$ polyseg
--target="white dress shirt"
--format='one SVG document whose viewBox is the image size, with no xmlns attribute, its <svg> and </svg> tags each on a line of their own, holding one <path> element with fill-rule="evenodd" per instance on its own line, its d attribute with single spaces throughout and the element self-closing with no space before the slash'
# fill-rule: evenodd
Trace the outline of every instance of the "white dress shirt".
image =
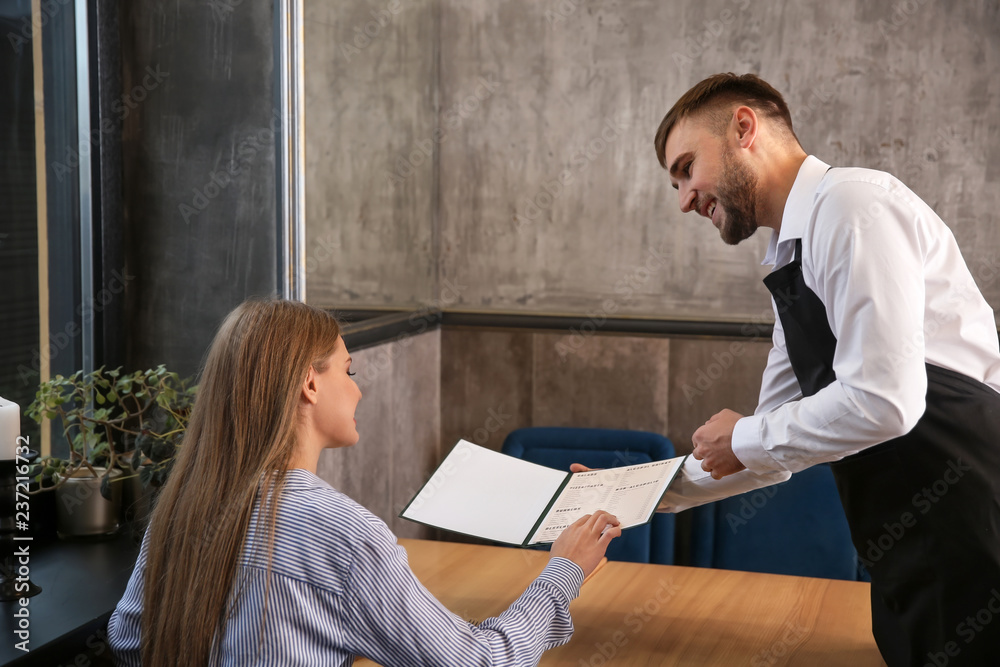
<svg viewBox="0 0 1000 667">
<path fill-rule="evenodd" d="M 993 311 L 980 292 L 950 230 L 928 205 L 889 173 L 859 168 L 832 168 L 811 155 L 803 162 L 786 202 L 779 232 L 773 235 L 763 263 L 779 268 L 793 260 L 796 239 L 802 239 L 802 266 L 805 283 L 825 305 L 829 324 L 837 342 L 833 366 L 837 379 L 812 397 L 803 397 L 786 353 L 783 329 L 776 311 L 773 338 L 755 415 L 738 420 L 733 435 L 733 452 L 748 469 L 717 481 L 699 469 L 701 462 L 691 458 L 659 508 L 663 511 L 677 511 L 787 479 L 789 474 L 819 463 L 835 461 L 910 431 L 924 412 L 927 383 L 925 362 L 964 374 L 1000 391 L 1000 346 Z"/>
</svg>

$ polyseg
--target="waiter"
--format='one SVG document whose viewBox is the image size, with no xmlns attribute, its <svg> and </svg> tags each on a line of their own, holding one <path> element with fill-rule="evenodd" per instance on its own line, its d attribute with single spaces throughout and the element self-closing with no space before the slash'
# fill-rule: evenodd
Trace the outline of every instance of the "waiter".
<svg viewBox="0 0 1000 667">
<path fill-rule="evenodd" d="M 736 245 L 764 226 L 773 230 L 764 263 L 776 267 L 763 281 L 772 294 L 776 320 L 758 408 L 752 417 L 723 409 L 693 434 L 693 454 L 702 476 L 691 470 L 662 509 L 679 509 L 782 479 L 814 464 L 830 461 L 857 550 L 863 554 L 870 542 L 890 546 L 871 566 L 873 635 L 888 665 L 1000 665 L 1000 352 L 994 314 L 977 287 L 950 230 L 926 203 L 890 174 L 862 168 L 833 168 L 803 151 L 795 135 L 787 105 L 776 89 L 754 75 L 719 74 L 702 81 L 680 98 L 664 118 L 654 138 L 657 156 L 679 194 L 681 209 L 708 217 L 726 243 Z"/>
</svg>

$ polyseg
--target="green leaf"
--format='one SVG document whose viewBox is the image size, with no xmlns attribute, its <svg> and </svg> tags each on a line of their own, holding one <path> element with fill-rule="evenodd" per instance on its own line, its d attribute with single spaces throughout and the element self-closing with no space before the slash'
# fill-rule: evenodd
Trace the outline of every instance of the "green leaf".
<svg viewBox="0 0 1000 667">
<path fill-rule="evenodd" d="M 140 481 L 144 487 L 149 486 L 153 476 L 153 466 L 147 466 L 140 468 L 139 475 Z"/>
</svg>

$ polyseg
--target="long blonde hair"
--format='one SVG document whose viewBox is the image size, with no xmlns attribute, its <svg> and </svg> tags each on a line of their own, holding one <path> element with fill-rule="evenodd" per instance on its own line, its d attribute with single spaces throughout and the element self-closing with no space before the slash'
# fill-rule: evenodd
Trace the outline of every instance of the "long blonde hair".
<svg viewBox="0 0 1000 667">
<path fill-rule="evenodd" d="M 267 539 L 269 564 L 275 513 L 294 448 L 299 394 L 310 365 L 322 373 L 341 333 L 335 319 L 325 311 L 298 302 L 278 300 L 250 300 L 239 306 L 226 318 L 215 337 L 207 355 L 192 416 L 179 453 L 151 517 L 145 576 L 142 622 L 142 664 L 147 667 L 208 664 L 215 636 L 220 635 L 228 617 L 228 603 L 256 498 L 273 499 L 258 514 L 257 530 Z"/>
</svg>

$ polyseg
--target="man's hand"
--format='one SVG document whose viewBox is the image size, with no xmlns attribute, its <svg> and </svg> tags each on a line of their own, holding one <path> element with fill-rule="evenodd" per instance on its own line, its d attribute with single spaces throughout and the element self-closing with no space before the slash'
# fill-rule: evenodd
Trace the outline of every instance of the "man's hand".
<svg viewBox="0 0 1000 667">
<path fill-rule="evenodd" d="M 736 424 L 743 416 L 729 409 L 725 409 L 711 417 L 703 426 L 696 430 L 692 437 L 694 448 L 692 454 L 695 459 L 702 461 L 702 469 L 710 473 L 714 479 L 718 479 L 746 468 L 732 452 L 732 435 Z"/>
<path fill-rule="evenodd" d="M 551 558 L 557 556 L 569 559 L 581 567 L 585 578 L 591 574 L 604 556 L 607 547 L 612 539 L 621 535 L 620 524 L 616 517 L 604 511 L 599 511 L 591 515 L 585 515 L 565 529 L 553 544 L 550 553 Z"/>
</svg>

